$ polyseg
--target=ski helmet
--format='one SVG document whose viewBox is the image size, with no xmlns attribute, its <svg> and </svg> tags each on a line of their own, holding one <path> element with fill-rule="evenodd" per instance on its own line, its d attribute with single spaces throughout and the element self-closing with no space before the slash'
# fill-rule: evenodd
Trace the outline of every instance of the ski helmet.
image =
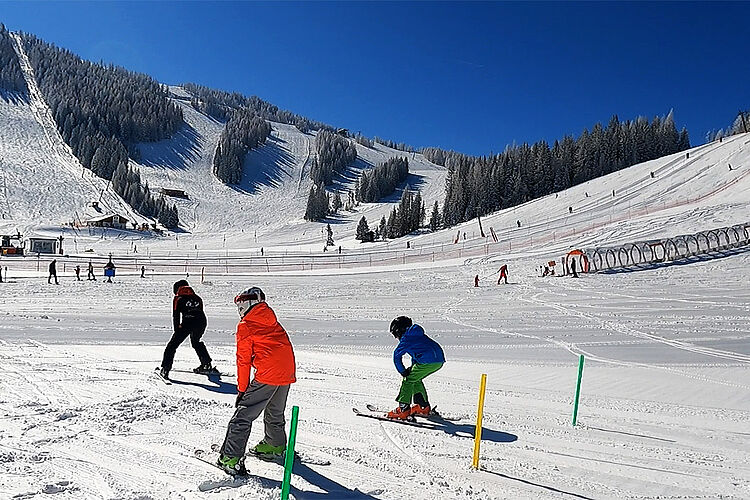
<svg viewBox="0 0 750 500">
<path fill-rule="evenodd" d="M 240 317 L 243 318 L 251 308 L 260 303 L 265 301 L 265 293 L 258 287 L 251 287 L 242 292 L 235 297 L 234 301 L 237 306 Z"/>
<path fill-rule="evenodd" d="M 404 316 L 399 316 L 392 321 L 390 325 L 390 332 L 395 338 L 400 339 L 402 336 L 413 324 L 411 318 Z"/>
<path fill-rule="evenodd" d="M 181 287 L 185 286 L 189 286 L 189 284 L 186 280 L 182 279 L 174 283 L 173 288 L 173 293 L 176 294 Z"/>
</svg>

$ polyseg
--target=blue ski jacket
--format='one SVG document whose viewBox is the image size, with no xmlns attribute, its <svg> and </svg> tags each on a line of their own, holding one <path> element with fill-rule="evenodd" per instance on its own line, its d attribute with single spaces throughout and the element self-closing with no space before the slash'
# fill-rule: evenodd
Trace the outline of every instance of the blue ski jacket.
<svg viewBox="0 0 750 500">
<path fill-rule="evenodd" d="M 393 354 L 395 367 L 400 374 L 404 375 L 406 369 L 403 363 L 402 358 L 404 354 L 408 354 L 412 359 L 413 363 L 423 364 L 434 363 L 445 363 L 445 358 L 444 353 L 440 345 L 435 341 L 427 336 L 421 326 L 414 323 L 402 336 Z"/>
</svg>

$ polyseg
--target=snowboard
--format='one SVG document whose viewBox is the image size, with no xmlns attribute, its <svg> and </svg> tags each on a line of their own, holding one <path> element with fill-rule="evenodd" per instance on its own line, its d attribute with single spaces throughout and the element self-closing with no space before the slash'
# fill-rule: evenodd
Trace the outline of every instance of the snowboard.
<svg viewBox="0 0 750 500">
<path fill-rule="evenodd" d="M 442 421 L 455 422 L 460 421 L 460 418 L 456 417 L 449 416 L 445 416 L 437 412 L 437 406 L 432 408 L 430 414 L 426 415 L 413 415 L 418 419 L 423 419 L 438 422 Z M 368 411 L 375 413 L 380 413 L 387 414 L 389 410 L 384 410 L 377 407 L 371 404 L 367 404 L 366 407 Z"/>
</svg>

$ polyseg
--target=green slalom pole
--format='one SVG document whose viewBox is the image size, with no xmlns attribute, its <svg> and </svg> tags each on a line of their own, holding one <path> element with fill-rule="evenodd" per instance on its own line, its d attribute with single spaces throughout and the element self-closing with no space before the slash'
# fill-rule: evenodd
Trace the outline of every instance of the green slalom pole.
<svg viewBox="0 0 750 500">
<path fill-rule="evenodd" d="M 573 414 L 572 423 L 573 426 L 576 426 L 580 395 L 580 391 L 584 364 L 584 355 L 580 355 L 579 360 L 578 373 L 576 389 L 575 397 Z"/>
<path fill-rule="evenodd" d="M 299 408 L 298 406 L 293 406 L 289 436 L 285 454 L 284 473 L 281 492 L 281 500 L 287 500 L 290 492 L 290 484 L 293 465 L 295 452 L 294 449 L 295 448 L 296 436 Z"/>
</svg>

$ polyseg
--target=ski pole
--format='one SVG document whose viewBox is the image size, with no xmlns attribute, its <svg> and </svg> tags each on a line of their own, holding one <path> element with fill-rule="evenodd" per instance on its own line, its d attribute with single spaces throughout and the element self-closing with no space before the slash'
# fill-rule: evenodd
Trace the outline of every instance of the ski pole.
<svg viewBox="0 0 750 500">
<path fill-rule="evenodd" d="M 294 450 L 296 439 L 296 435 L 298 419 L 299 407 L 297 406 L 293 406 L 288 443 L 285 454 L 284 473 L 281 492 L 281 500 L 287 500 L 289 495 L 291 476 L 295 452 Z"/>
</svg>

